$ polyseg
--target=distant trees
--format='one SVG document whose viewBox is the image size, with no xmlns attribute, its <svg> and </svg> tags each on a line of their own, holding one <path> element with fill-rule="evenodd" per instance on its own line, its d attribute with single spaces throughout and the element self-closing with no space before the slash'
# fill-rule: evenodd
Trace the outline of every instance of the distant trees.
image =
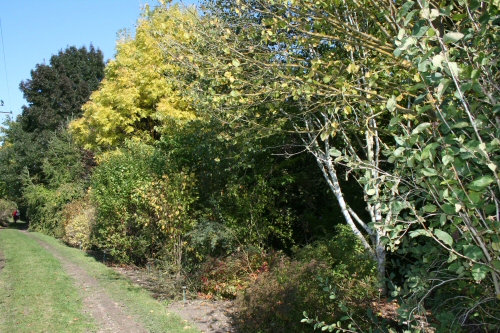
<svg viewBox="0 0 500 333">
<path fill-rule="evenodd" d="M 9 121 L 3 132 L 3 145 L 0 151 L 0 167 L 3 171 L 0 176 L 7 197 L 18 202 L 22 210 L 34 216 L 39 216 L 46 206 L 51 206 L 53 201 L 49 196 L 64 203 L 75 196 L 82 188 L 67 190 L 72 193 L 67 197 L 57 192 L 60 187 L 75 181 L 79 182 L 85 171 L 82 165 L 84 153 L 80 148 L 72 144 L 72 140 L 65 131 L 68 121 L 81 115 L 81 107 L 88 99 L 92 91 L 96 89 L 104 76 L 104 65 L 102 52 L 91 45 L 89 49 L 85 47 L 77 48 L 72 46 L 51 57 L 49 64 L 38 64 L 31 74 L 31 79 L 21 82 L 20 87 L 28 103 L 15 121 Z M 50 230 L 57 221 L 53 215 L 50 219 L 47 215 L 56 214 L 61 204 L 48 208 L 53 213 L 43 215 L 51 220 L 46 230 Z M 32 224 L 36 229 L 36 223 L 42 221 L 38 219 Z"/>
</svg>

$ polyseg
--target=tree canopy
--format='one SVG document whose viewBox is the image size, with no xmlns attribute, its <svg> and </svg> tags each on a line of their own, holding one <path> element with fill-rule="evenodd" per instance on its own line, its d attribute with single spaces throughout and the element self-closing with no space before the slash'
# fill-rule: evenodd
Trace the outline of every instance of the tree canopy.
<svg viewBox="0 0 500 333">
<path fill-rule="evenodd" d="M 29 105 L 22 107 L 22 113 L 19 120 L 22 124 L 23 130 L 30 132 L 40 132 L 46 130 L 54 130 L 72 119 L 81 116 L 81 106 L 98 86 L 104 75 L 104 65 L 102 52 L 91 45 L 89 49 L 85 47 L 78 48 L 74 46 L 69 47 L 50 58 L 49 64 L 37 64 L 35 69 L 31 71 L 31 79 L 21 82 L 20 88 Z"/>
<path fill-rule="evenodd" d="M 188 99 L 182 96 L 179 91 L 176 77 L 184 68 L 171 64 L 168 56 L 159 47 L 153 31 L 171 31 L 181 43 L 189 38 L 189 26 L 194 17 L 185 9 L 175 6 L 168 9 L 150 11 L 146 10 L 143 16 L 139 21 L 134 38 L 125 35 L 119 42 L 115 59 L 110 61 L 106 67 L 106 77 L 97 91 L 92 94 L 90 101 L 83 106 L 83 117 L 73 122 L 70 128 L 75 137 L 88 148 L 116 146 L 128 138 L 143 140 L 149 142 L 159 138 L 157 126 L 166 124 L 173 129 L 196 117 Z"/>
<path fill-rule="evenodd" d="M 72 144 L 73 139 L 69 138 L 66 129 L 68 121 L 81 115 L 81 107 L 88 99 L 92 91 L 96 89 L 104 76 L 104 65 L 102 52 L 91 45 L 89 49 L 72 46 L 60 51 L 51 57 L 49 64 L 37 64 L 31 75 L 31 79 L 21 82 L 20 87 L 28 103 L 16 120 L 7 122 L 7 127 L 2 129 L 3 135 L 3 145 L 0 151 L 0 164 L 3 172 L 1 176 L 7 197 L 18 202 L 24 214 L 30 204 L 26 199 L 30 189 L 36 190 L 41 194 L 47 185 L 47 191 L 57 191 L 57 188 L 82 176 L 84 171 L 75 171 L 74 166 L 81 162 L 84 155 L 82 150 Z M 31 200 L 32 213 L 42 206 L 52 204 L 41 195 L 41 201 Z M 63 203 L 67 199 L 61 199 Z"/>
<path fill-rule="evenodd" d="M 446 4 L 418 1 L 298 1 L 287 2 L 261 1 L 209 2 L 205 18 L 194 30 L 197 35 L 188 46 L 177 43 L 170 34 L 163 34 L 163 45 L 175 50 L 177 57 L 197 80 L 186 80 L 185 91 L 190 92 L 200 108 L 229 123 L 250 127 L 260 133 L 293 129 L 302 139 L 303 147 L 313 155 L 344 214 L 345 221 L 378 262 L 381 282 L 386 278 L 385 257 L 388 250 L 413 256 L 415 271 L 407 271 L 406 293 L 425 298 L 431 290 L 440 289 L 443 293 L 461 288 L 456 279 L 464 279 L 480 285 L 467 299 L 470 303 L 449 302 L 449 308 L 464 320 L 479 296 L 492 309 L 499 295 L 497 251 L 498 193 L 500 185 L 496 171 L 497 124 L 493 121 L 498 107 L 497 60 L 498 3 L 455 1 Z M 350 174 L 361 186 L 368 215 L 354 207 L 344 196 L 345 187 L 339 182 L 338 169 L 348 168 Z M 408 307 L 408 316 L 422 309 L 419 303 Z M 392 295 L 404 295 L 397 286 Z M 427 258 L 424 262 L 418 258 L 423 252 Z M 441 270 L 444 264 L 453 274 Z M 422 236 L 430 238 L 423 246 Z M 487 311 L 481 314 L 492 319 Z"/>
</svg>

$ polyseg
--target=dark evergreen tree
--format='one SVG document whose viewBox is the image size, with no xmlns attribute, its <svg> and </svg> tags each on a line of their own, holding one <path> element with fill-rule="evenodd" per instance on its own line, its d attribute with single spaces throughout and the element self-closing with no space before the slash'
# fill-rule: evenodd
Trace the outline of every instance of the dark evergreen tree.
<svg viewBox="0 0 500 333">
<path fill-rule="evenodd" d="M 96 90 L 104 75 L 104 64 L 102 52 L 91 45 L 88 51 L 86 47 L 78 48 L 72 46 L 51 57 L 49 64 L 38 64 L 35 69 L 31 71 L 31 79 L 21 82 L 20 88 L 29 105 L 23 107 L 22 115 L 18 118 L 23 129 L 28 132 L 41 132 L 45 130 L 54 130 L 71 119 L 81 116 L 81 107 L 88 99 L 92 91 Z"/>
</svg>

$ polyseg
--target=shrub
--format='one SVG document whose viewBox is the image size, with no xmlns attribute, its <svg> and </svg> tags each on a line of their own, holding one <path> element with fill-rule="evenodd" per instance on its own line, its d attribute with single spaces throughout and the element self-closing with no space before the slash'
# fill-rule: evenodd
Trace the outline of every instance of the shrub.
<svg viewBox="0 0 500 333">
<path fill-rule="evenodd" d="M 177 268 L 180 271 L 183 260 L 184 262 L 185 247 L 186 243 L 184 239 L 186 234 L 193 229 L 196 222 L 191 216 L 190 211 L 190 206 L 195 199 L 194 194 L 194 176 L 183 172 L 180 172 L 169 175 L 164 175 L 155 178 L 152 182 L 146 183 L 133 191 L 132 200 L 137 206 L 136 220 L 142 225 L 143 230 L 148 230 L 151 236 L 151 250 L 147 258 L 155 258 L 166 261 Z"/>
<path fill-rule="evenodd" d="M 370 306 L 370 302 L 379 296 L 376 268 L 375 263 L 365 256 L 358 242 L 342 226 L 337 228 L 339 234 L 329 241 L 321 241 L 301 249 L 296 249 L 295 259 L 283 258 L 268 271 L 261 274 L 245 291 L 238 296 L 236 302 L 238 309 L 236 321 L 241 332 L 311 332 L 311 326 L 301 322 L 305 311 L 311 319 L 316 317 L 327 322 L 336 322 L 346 315 L 346 310 L 354 319 L 358 318 L 361 323 L 365 322 L 366 308 Z M 332 302 L 331 295 L 335 295 L 336 301 Z"/>
<path fill-rule="evenodd" d="M 143 231 L 136 218 L 137 208 L 131 200 L 134 190 L 153 180 L 152 171 L 149 163 L 154 152 L 153 147 L 137 143 L 130 143 L 127 147 L 110 152 L 101 156 L 92 174 L 90 194 L 92 202 L 96 208 L 96 221 L 92 230 L 92 244 L 101 249 L 107 249 L 116 260 L 123 262 L 137 261 L 146 256 L 146 240 L 143 236 Z"/>
<path fill-rule="evenodd" d="M 235 298 L 241 291 L 245 289 L 262 273 L 268 271 L 270 265 L 269 262 L 274 260 L 275 254 L 270 255 L 256 248 L 251 248 L 237 251 L 228 256 L 222 257 L 210 257 L 205 260 L 195 272 L 194 280 L 199 282 L 198 289 L 203 293 L 205 297 L 226 298 Z"/>
<path fill-rule="evenodd" d="M 330 267 L 334 267 L 336 272 L 343 272 L 349 276 L 354 274 L 358 276 L 368 276 L 375 274 L 376 266 L 371 257 L 367 253 L 357 238 L 352 232 L 350 228 L 346 225 L 337 225 L 335 228 L 336 234 L 332 238 L 320 240 L 299 249 L 295 248 L 295 259 L 302 261 L 307 261 L 312 258 L 327 263 Z"/>
<path fill-rule="evenodd" d="M 64 237 L 64 228 L 61 213 L 65 205 L 73 200 L 81 197 L 83 193 L 83 184 L 78 182 L 72 183 L 66 183 L 61 185 L 55 189 L 47 188 L 46 186 L 34 184 L 28 179 L 25 183 L 23 191 L 24 198 L 27 206 L 27 217 L 30 221 L 30 229 L 37 231 L 59 238 Z"/>
<path fill-rule="evenodd" d="M 89 197 L 87 196 L 81 199 L 73 201 L 65 206 L 62 213 L 63 218 L 64 232 L 63 241 L 73 246 L 80 246 L 84 249 L 90 249 L 91 245 L 91 241 L 90 236 L 92 227 L 95 221 L 95 209 L 90 202 Z"/>
<path fill-rule="evenodd" d="M 3 226 L 8 226 L 9 223 L 11 219 L 12 213 L 13 211 L 17 209 L 17 207 L 16 203 L 8 200 L 2 199 L 0 199 L 0 224 Z"/>
<path fill-rule="evenodd" d="M 322 316 L 327 316 L 329 309 L 326 295 L 319 289 L 315 277 L 319 274 L 327 271 L 326 265 L 312 259 L 308 264 L 284 258 L 272 271 L 262 273 L 257 279 L 243 294 L 239 295 L 236 301 L 238 312 L 236 319 L 237 325 L 241 332 L 299 332 L 310 331 L 310 328 L 300 323 L 303 311 L 307 311 Z"/>
<path fill-rule="evenodd" d="M 154 147 L 143 143 L 129 141 L 125 147 L 103 155 L 93 173 L 91 181 L 91 198 L 96 207 L 96 221 L 92 229 L 92 241 L 98 248 L 107 250 L 118 261 L 126 263 L 145 264 L 147 260 L 167 261 L 169 266 L 176 266 L 175 270 L 180 271 L 186 244 L 184 237 L 193 227 L 195 220 L 191 218 L 191 205 L 196 198 L 194 177 L 185 170 L 166 174 L 165 155 Z"/>
</svg>

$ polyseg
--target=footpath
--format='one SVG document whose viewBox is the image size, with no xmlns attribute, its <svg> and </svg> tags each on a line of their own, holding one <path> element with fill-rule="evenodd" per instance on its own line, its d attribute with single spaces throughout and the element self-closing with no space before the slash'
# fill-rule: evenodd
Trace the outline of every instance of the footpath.
<svg viewBox="0 0 500 333">
<path fill-rule="evenodd" d="M 40 237 L 37 233 L 32 233 L 25 230 L 17 230 L 38 244 L 45 250 L 54 256 L 61 264 L 65 273 L 74 280 L 74 285 L 83 301 L 84 308 L 83 312 L 93 318 L 98 328 L 97 333 L 134 333 L 161 332 L 157 330 L 151 330 L 145 323 L 154 319 L 144 321 L 144 317 L 136 315 L 137 311 L 130 311 L 126 304 L 108 292 L 106 284 L 104 287 L 99 279 L 91 274 L 82 266 L 66 255 L 68 249 L 58 244 L 53 245 L 44 240 L 45 236 Z M 161 318 L 168 321 L 174 317 L 182 317 L 182 324 L 179 328 L 168 331 L 175 332 L 192 333 L 196 332 L 209 333 L 229 333 L 234 332 L 229 315 L 232 307 L 230 303 L 224 302 L 220 303 L 200 300 L 190 300 L 186 302 L 181 301 L 170 302 L 168 306 L 164 305 Z M 130 280 L 133 287 L 139 287 L 139 285 L 131 272 L 125 272 L 123 268 L 115 268 L 116 272 Z M 5 264 L 5 258 L 0 250 L 0 273 Z M 157 301 L 151 299 L 150 302 L 158 305 Z M 156 311 L 155 316 L 157 320 L 160 314 Z M 29 267 L 27 267 L 27 274 L 29 274 Z M 127 305 L 131 306 L 130 301 Z"/>
<path fill-rule="evenodd" d="M 64 269 L 67 274 L 74 279 L 75 285 L 82 295 L 86 313 L 90 313 L 100 328 L 98 333 L 110 332 L 133 333 L 148 333 L 149 331 L 140 324 L 131 316 L 124 312 L 124 306 L 117 302 L 114 302 L 103 287 L 99 283 L 96 278 L 92 277 L 83 269 L 63 256 L 56 248 L 34 237 L 28 231 L 22 231 L 29 237 L 36 241 L 46 250 L 62 263 Z"/>
</svg>

